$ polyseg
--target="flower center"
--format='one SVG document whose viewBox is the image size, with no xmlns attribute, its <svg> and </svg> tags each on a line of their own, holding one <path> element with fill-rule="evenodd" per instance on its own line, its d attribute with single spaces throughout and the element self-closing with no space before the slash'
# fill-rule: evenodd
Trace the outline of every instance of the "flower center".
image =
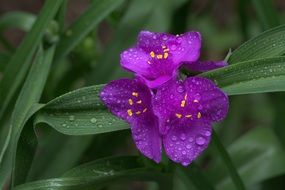
<svg viewBox="0 0 285 190">
<path fill-rule="evenodd" d="M 179 119 L 183 118 L 181 117 L 189 118 L 193 119 L 192 114 L 190 114 L 188 113 L 183 115 L 182 113 L 175 113 L 175 116 Z M 183 100 L 181 100 L 180 107 L 184 109 L 186 105 L 188 96 L 188 94 L 186 93 Z M 198 112 L 196 115 L 197 119 L 200 119 L 202 116 L 201 112 Z M 195 104 L 199 103 L 199 100 L 195 99 L 194 98 L 193 103 L 197 103 Z"/>
<path fill-rule="evenodd" d="M 168 50 L 167 46 L 163 46 L 165 45 L 161 46 L 162 48 L 162 53 L 159 53 L 157 54 L 153 51 L 150 52 L 150 55 L 151 59 L 167 59 L 169 56 L 169 48 Z M 151 64 L 154 63 L 148 60 L 147 63 L 149 64 Z"/>
<path fill-rule="evenodd" d="M 129 109 L 128 108 L 127 113 L 130 117 L 134 115 L 134 114 L 138 115 L 142 113 L 145 113 L 147 110 L 147 108 L 144 108 L 141 110 L 135 107 L 140 105 L 142 104 L 142 100 L 140 99 L 139 98 L 139 93 L 137 92 L 132 92 L 132 94 L 131 94 L 133 98 L 129 98 L 128 101 L 129 104 L 132 108 L 133 106 L 133 109 Z"/>
</svg>

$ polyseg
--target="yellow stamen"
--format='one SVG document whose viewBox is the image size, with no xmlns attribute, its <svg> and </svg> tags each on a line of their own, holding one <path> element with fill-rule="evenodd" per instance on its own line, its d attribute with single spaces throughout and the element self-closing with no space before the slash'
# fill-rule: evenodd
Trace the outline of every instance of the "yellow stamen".
<svg viewBox="0 0 285 190">
<path fill-rule="evenodd" d="M 185 107 L 186 102 L 187 101 L 183 100 L 181 102 L 181 107 Z"/>
<path fill-rule="evenodd" d="M 129 99 L 128 101 L 130 105 L 133 105 L 133 103 L 132 99 Z"/>
<path fill-rule="evenodd" d="M 182 116 L 183 115 L 177 113 L 175 114 L 177 118 L 181 118 Z"/>
<path fill-rule="evenodd" d="M 147 109 L 146 107 L 143 111 L 144 114 L 147 110 Z"/>
<path fill-rule="evenodd" d="M 201 118 L 201 114 L 202 113 L 198 112 L 197 117 L 199 120 Z"/>
<path fill-rule="evenodd" d="M 168 52 L 170 50 L 168 48 L 163 50 L 164 52 Z"/>
<path fill-rule="evenodd" d="M 186 118 L 191 118 L 192 116 L 190 113 L 189 115 L 185 115 Z"/>
<path fill-rule="evenodd" d="M 196 103 L 200 102 L 199 101 L 195 99 L 193 102 Z"/>
<path fill-rule="evenodd" d="M 169 55 L 166 51 L 164 54 L 164 59 L 167 59 Z"/>
<path fill-rule="evenodd" d="M 155 57 L 157 57 L 157 59 L 162 59 L 163 57 L 163 55 L 159 54 Z"/>
<path fill-rule="evenodd" d="M 141 114 L 141 111 L 137 111 L 136 113 L 137 115 Z"/>
<path fill-rule="evenodd" d="M 131 109 L 128 109 L 127 112 L 129 116 L 132 116 L 133 114 Z"/>
<path fill-rule="evenodd" d="M 136 92 L 132 92 L 132 95 L 136 97 L 138 97 L 138 93 Z"/>
<path fill-rule="evenodd" d="M 136 104 L 141 104 L 142 102 L 142 100 L 140 100 L 136 102 L 138 103 Z"/>
<path fill-rule="evenodd" d="M 185 100 L 187 100 L 188 94 L 186 93 L 184 97 Z"/>
<path fill-rule="evenodd" d="M 155 53 L 152 51 L 151 50 L 150 55 L 153 59 L 155 57 Z"/>
</svg>

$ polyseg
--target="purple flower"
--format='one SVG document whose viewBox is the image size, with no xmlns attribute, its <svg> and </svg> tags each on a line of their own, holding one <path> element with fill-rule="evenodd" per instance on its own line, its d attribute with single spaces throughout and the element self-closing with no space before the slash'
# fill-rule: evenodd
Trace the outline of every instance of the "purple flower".
<svg viewBox="0 0 285 190">
<path fill-rule="evenodd" d="M 169 158 L 176 162 L 186 165 L 190 164 L 202 151 L 206 149 L 210 141 L 212 128 L 211 125 L 214 122 L 220 121 L 225 118 L 228 111 L 229 104 L 227 95 L 220 90 L 213 82 L 207 79 L 199 77 L 190 77 L 183 81 L 178 81 L 172 80 L 165 84 L 160 88 L 159 88 L 153 101 L 154 113 L 159 119 L 159 130 L 162 135 L 162 139 L 165 151 Z"/>
<path fill-rule="evenodd" d="M 207 147 L 211 137 L 211 123 L 222 120 L 226 116 L 228 109 L 228 98 L 213 82 L 207 79 L 199 77 L 191 77 L 183 81 L 177 81 L 173 79 L 164 84 L 156 90 L 156 93 L 151 92 L 147 86 L 138 79 L 132 80 L 128 79 L 124 79 L 113 81 L 106 85 L 101 93 L 101 98 L 110 111 L 118 117 L 127 121 L 130 123 L 133 138 L 137 147 L 145 156 L 158 162 L 161 160 L 162 143 L 167 155 L 172 160 L 185 166 L 189 164 Z"/>
<path fill-rule="evenodd" d="M 121 55 L 121 66 L 127 70 L 134 72 L 137 76 L 141 77 L 146 85 L 151 88 L 156 88 L 176 76 L 179 67 L 184 64 L 186 68 L 198 71 L 205 71 L 221 67 L 227 65 L 226 62 L 220 62 L 216 63 L 212 61 L 200 62 L 197 61 L 200 55 L 201 41 L 201 37 L 200 32 L 192 31 L 179 35 L 173 35 L 165 33 L 155 33 L 147 31 L 143 31 L 139 33 L 137 45 L 125 51 Z"/>
</svg>

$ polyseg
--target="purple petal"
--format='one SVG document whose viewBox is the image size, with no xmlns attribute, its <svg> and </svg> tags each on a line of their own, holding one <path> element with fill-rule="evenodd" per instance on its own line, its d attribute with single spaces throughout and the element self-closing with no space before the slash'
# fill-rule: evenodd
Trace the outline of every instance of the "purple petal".
<svg viewBox="0 0 285 190">
<path fill-rule="evenodd" d="M 101 98 L 104 103 L 110 110 L 113 114 L 121 118 L 130 122 L 146 115 L 147 114 L 152 114 L 151 101 L 151 93 L 149 89 L 141 82 L 137 80 L 125 79 L 119 79 L 121 80 L 116 80 L 109 83 L 104 87 L 100 95 Z"/>
<path fill-rule="evenodd" d="M 119 80 L 113 81 L 106 85 L 101 92 L 100 96 L 105 105 L 109 108 L 112 113 L 120 118 L 128 121 L 131 125 L 132 135 L 137 147 L 143 154 L 159 163 L 161 156 L 161 139 L 160 135 L 158 131 L 158 123 L 157 119 L 152 110 L 151 101 L 151 93 L 149 89 L 143 83 L 138 80 L 121 79 Z"/>
<path fill-rule="evenodd" d="M 225 61 L 199 61 L 195 62 L 188 62 L 183 65 L 188 69 L 193 71 L 204 72 L 220 68 L 227 66 L 229 64 Z"/>
<path fill-rule="evenodd" d="M 228 112 L 229 107 L 229 103 L 228 96 L 220 89 L 210 80 L 205 78 L 199 77 L 191 77 L 187 79 L 184 82 L 186 90 L 190 93 L 194 93 L 196 97 L 194 98 L 199 101 L 197 102 L 198 109 L 201 113 L 201 118 L 205 118 L 210 121 L 214 121 L 215 122 L 223 120 L 226 116 Z"/>
<path fill-rule="evenodd" d="M 140 151 L 143 154 L 147 157 L 159 163 L 161 159 L 161 153 L 162 149 L 161 142 L 161 137 L 158 130 L 158 123 L 157 118 L 153 117 L 150 114 L 149 116 L 144 118 L 144 120 L 138 120 L 134 122 L 131 123 L 131 127 L 133 140 L 134 140 L 137 147 Z"/>
<path fill-rule="evenodd" d="M 200 34 L 197 32 L 190 32 L 183 34 L 179 36 L 175 36 L 170 34 L 160 33 L 155 33 L 144 31 L 139 34 L 138 41 L 137 45 L 125 51 L 121 55 L 121 59 L 120 63 L 124 69 L 134 72 L 139 76 L 144 79 L 148 87 L 155 88 L 159 86 L 165 82 L 169 80 L 175 75 L 177 70 L 182 63 L 188 61 L 193 62 L 197 60 L 200 54 L 201 40 Z"/>
<path fill-rule="evenodd" d="M 170 128 L 170 125 L 174 122 L 180 126 L 186 126 L 198 120 L 204 119 L 210 122 L 222 120 L 226 115 L 228 111 L 228 97 L 211 81 L 205 78 L 197 77 L 191 77 L 183 81 L 175 81 L 174 79 L 170 81 L 158 88 L 154 99 L 153 100 L 153 106 L 154 112 L 160 120 L 159 128 L 161 134 L 166 134 Z"/>
<path fill-rule="evenodd" d="M 172 125 L 168 133 L 163 138 L 163 142 L 166 153 L 170 159 L 185 166 L 189 165 L 192 161 L 196 159 L 207 147 L 210 141 L 211 137 L 211 133 L 212 131 L 211 126 L 207 121 L 201 120 L 196 122 L 192 122 L 192 124 L 185 127 L 182 127 L 178 125 Z"/>
</svg>

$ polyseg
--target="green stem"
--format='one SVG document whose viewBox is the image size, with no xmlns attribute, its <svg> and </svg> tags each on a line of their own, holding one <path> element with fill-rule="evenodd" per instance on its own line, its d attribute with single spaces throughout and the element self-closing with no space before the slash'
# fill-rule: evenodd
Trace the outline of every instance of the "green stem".
<svg viewBox="0 0 285 190">
<path fill-rule="evenodd" d="M 222 158 L 224 163 L 226 166 L 233 181 L 235 185 L 237 190 L 244 190 L 246 189 L 244 184 L 230 157 L 230 156 L 222 143 L 219 138 L 216 132 L 213 130 L 212 140 L 214 144 L 218 150 Z"/>
</svg>

